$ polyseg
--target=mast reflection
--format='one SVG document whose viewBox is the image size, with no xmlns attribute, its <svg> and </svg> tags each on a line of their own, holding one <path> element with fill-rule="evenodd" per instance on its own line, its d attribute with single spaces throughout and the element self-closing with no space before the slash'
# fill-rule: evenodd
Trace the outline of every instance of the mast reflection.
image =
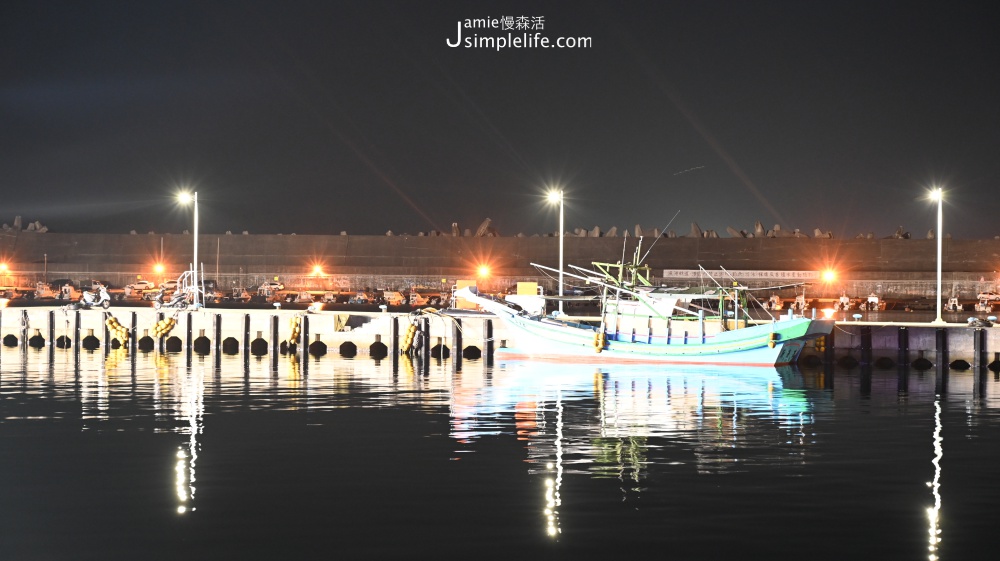
<svg viewBox="0 0 1000 561">
<path fill-rule="evenodd" d="M 650 456 L 669 449 L 684 451 L 670 463 L 677 465 L 690 464 L 693 451 L 693 468 L 702 473 L 720 473 L 747 469 L 755 463 L 805 463 L 807 425 L 813 424 L 813 412 L 804 392 L 801 375 L 794 369 L 733 368 L 689 370 L 642 366 L 604 368 L 564 366 L 515 365 L 494 373 L 489 386 L 452 388 L 451 415 L 451 438 L 467 447 L 479 438 L 504 432 L 497 427 L 504 417 L 513 423 L 512 433 L 525 444 L 529 472 L 541 476 L 545 484 L 543 506 L 546 533 L 554 537 L 560 534 L 559 510 L 564 476 L 574 474 L 612 478 L 620 480 L 624 501 L 638 497 Z M 755 453 L 747 457 L 743 448 L 753 448 Z M 663 439 L 680 446 L 663 446 Z"/>
</svg>

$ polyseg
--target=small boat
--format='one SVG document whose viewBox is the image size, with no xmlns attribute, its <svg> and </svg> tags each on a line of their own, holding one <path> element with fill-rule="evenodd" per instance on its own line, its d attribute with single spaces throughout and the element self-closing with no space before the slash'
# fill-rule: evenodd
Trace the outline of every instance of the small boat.
<svg viewBox="0 0 1000 561">
<path fill-rule="evenodd" d="M 601 287 L 601 314 L 592 321 L 530 313 L 499 299 L 478 293 L 475 287 L 460 288 L 455 295 L 498 317 L 503 322 L 514 345 L 496 351 L 505 359 L 553 360 L 592 363 L 627 363 L 631 362 L 760 366 L 774 367 L 795 364 L 808 340 L 828 335 L 833 327 L 833 321 L 811 319 L 791 313 L 766 320 L 750 319 L 746 297 L 749 289 L 734 282 L 729 287 L 720 284 L 704 289 L 654 287 L 649 282 L 649 266 L 595 263 L 597 272 L 574 268 L 585 274 L 562 273 Z M 538 268 L 559 272 L 553 269 L 534 264 Z"/>
</svg>

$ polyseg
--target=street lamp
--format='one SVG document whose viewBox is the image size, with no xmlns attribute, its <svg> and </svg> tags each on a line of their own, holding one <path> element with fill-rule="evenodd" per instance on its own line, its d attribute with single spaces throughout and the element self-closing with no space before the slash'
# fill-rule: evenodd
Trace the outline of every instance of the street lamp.
<svg viewBox="0 0 1000 561">
<path fill-rule="evenodd" d="M 564 256 L 564 201 L 563 192 L 560 188 L 559 190 L 551 190 L 548 194 L 548 200 L 553 203 L 559 202 L 559 265 L 558 288 L 558 294 L 559 298 L 558 305 L 558 310 L 561 316 L 563 312 L 563 270 L 564 266 L 563 262 Z"/>
<path fill-rule="evenodd" d="M 195 287 L 192 304 L 195 309 L 199 308 L 199 291 L 200 285 L 198 272 L 199 268 L 198 263 L 198 239 L 199 235 L 198 228 L 198 207 L 197 190 L 192 193 L 185 192 L 179 193 L 179 200 L 182 204 L 193 203 L 194 240 L 193 247 L 193 268 L 192 272 L 194 276 L 193 282 Z"/>
<path fill-rule="evenodd" d="M 943 193 L 941 187 L 936 187 L 930 191 L 929 197 L 932 201 L 936 200 L 938 205 L 937 214 L 937 229 L 936 233 L 937 245 L 937 292 L 936 319 L 931 323 L 936 324 L 943 324 L 947 323 L 942 319 L 942 255 L 943 222 L 942 213 Z"/>
</svg>

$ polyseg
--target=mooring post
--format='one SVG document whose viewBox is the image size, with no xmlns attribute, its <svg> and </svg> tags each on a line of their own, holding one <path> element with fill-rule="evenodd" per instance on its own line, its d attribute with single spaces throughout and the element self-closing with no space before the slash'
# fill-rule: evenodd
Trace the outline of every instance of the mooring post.
<svg viewBox="0 0 1000 561">
<path fill-rule="evenodd" d="M 272 368 L 276 367 L 279 353 L 279 318 L 277 314 L 271 316 L 270 334 L 271 348 L 271 356 Z"/>
<path fill-rule="evenodd" d="M 493 337 L 494 337 L 492 320 L 486 318 L 485 323 L 485 338 L 484 336 L 486 355 L 486 362 L 487 366 L 492 366 L 494 357 L 494 342 Z M 603 323 L 602 328 L 603 330 Z"/>
<path fill-rule="evenodd" d="M 944 395 L 947 392 L 949 365 L 947 328 L 937 328 L 935 333 L 936 339 L 936 351 L 937 355 L 936 366 L 935 392 L 940 395 Z"/>
<path fill-rule="evenodd" d="M 215 314 L 214 319 L 214 354 L 216 374 L 218 377 L 221 364 L 221 357 L 222 325 L 221 314 Z"/>
<path fill-rule="evenodd" d="M 452 366 L 454 371 L 460 371 L 461 367 L 463 343 L 462 338 L 462 328 L 461 319 L 455 317 L 452 326 Z"/>
<path fill-rule="evenodd" d="M 308 315 L 303 315 L 301 321 L 300 337 L 301 357 L 301 371 L 303 376 L 307 375 L 309 363 L 309 319 Z"/>
<path fill-rule="evenodd" d="M 55 311 L 53 310 L 48 312 L 48 331 L 49 353 L 50 365 L 54 356 L 55 340 Z"/>
<path fill-rule="evenodd" d="M 101 316 L 105 320 L 102 322 L 103 326 L 104 337 L 103 341 L 104 349 L 104 354 L 106 358 L 109 354 L 111 346 L 111 338 L 110 329 L 107 320 L 110 315 L 110 312 L 102 312 Z"/>
<path fill-rule="evenodd" d="M 947 368 L 950 363 L 949 358 L 947 328 L 937 328 L 935 333 L 936 337 L 936 342 L 937 364 L 941 367 Z"/>
<path fill-rule="evenodd" d="M 430 318 L 424 318 L 422 324 L 422 328 L 425 334 L 423 338 L 423 347 L 422 351 L 423 357 L 423 370 L 425 375 L 429 373 L 430 359 L 430 350 L 431 346 L 430 335 Z"/>
<path fill-rule="evenodd" d="M 872 331 L 871 326 L 865 325 L 860 328 L 861 340 L 861 365 L 865 365 L 870 366 L 872 363 Z"/>
<path fill-rule="evenodd" d="M 222 327 L 221 314 L 215 314 L 214 321 L 214 351 L 217 356 L 220 354 L 222 337 L 221 335 L 222 331 Z"/>
<path fill-rule="evenodd" d="M 834 328 L 825 337 L 825 347 L 823 361 L 827 364 L 832 364 L 835 360 L 835 343 L 836 325 L 834 322 Z"/>
<path fill-rule="evenodd" d="M 250 314 L 244 314 L 243 337 L 243 357 L 245 365 L 249 363 L 250 343 Z"/>
<path fill-rule="evenodd" d="M 74 346 L 78 355 L 79 352 L 80 344 L 82 327 L 81 326 L 81 314 L 79 310 L 74 311 Z"/>
<path fill-rule="evenodd" d="M 897 392 L 906 392 L 908 388 L 909 362 L 908 355 L 909 337 L 908 328 L 904 326 L 899 328 L 897 335 L 898 335 L 897 378 Z"/>
<path fill-rule="evenodd" d="M 192 361 L 193 339 L 193 321 L 192 314 L 189 310 L 186 314 L 186 340 L 185 344 L 186 352 L 186 361 L 188 366 L 190 366 Z"/>
<path fill-rule="evenodd" d="M 22 348 L 26 349 L 28 345 L 28 339 L 29 319 L 28 310 L 24 309 L 21 313 L 20 338 L 20 343 Z"/>
<path fill-rule="evenodd" d="M 130 333 L 129 342 L 130 348 L 129 350 L 132 356 L 133 364 L 135 361 L 135 356 L 137 348 L 137 313 L 133 310 L 130 314 Z"/>
<path fill-rule="evenodd" d="M 73 342 L 74 364 L 78 366 L 80 359 L 81 337 L 81 330 L 82 332 L 80 311 L 76 310 L 74 313 L 74 331 Z"/>
<path fill-rule="evenodd" d="M 158 341 L 157 342 L 158 352 L 163 354 L 165 343 L 165 337 L 161 335 L 157 337 Z M 163 321 L 164 317 L 164 313 L 158 311 L 155 315 L 157 324 Z"/>
<path fill-rule="evenodd" d="M 973 333 L 974 359 L 974 367 L 977 372 L 982 369 L 985 369 L 987 363 L 986 344 L 986 333 L 984 329 L 980 327 L 975 328 Z"/>
<path fill-rule="evenodd" d="M 904 326 L 898 328 L 898 354 L 897 361 L 899 365 L 909 364 L 908 354 L 909 346 L 909 337 L 908 328 Z"/>
<path fill-rule="evenodd" d="M 390 350 L 392 358 L 392 370 L 394 374 L 398 372 L 399 362 L 399 320 L 397 316 L 391 318 L 390 327 L 390 342 L 391 348 Z"/>
</svg>

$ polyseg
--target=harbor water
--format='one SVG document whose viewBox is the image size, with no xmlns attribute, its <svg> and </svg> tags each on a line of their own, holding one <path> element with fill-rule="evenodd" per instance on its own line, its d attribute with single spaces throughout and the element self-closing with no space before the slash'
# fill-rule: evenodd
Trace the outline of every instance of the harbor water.
<svg viewBox="0 0 1000 561">
<path fill-rule="evenodd" d="M 310 357 L 307 369 L 292 354 L 277 361 L 168 353 L 74 352 L 0 348 L 0 559 L 342 559 L 505 558 L 520 554 L 579 559 L 613 559 L 632 552 L 672 559 L 772 558 L 851 559 L 975 559 L 992 550 L 1000 488 L 994 483 L 1000 454 L 1000 382 L 992 371 L 728 368 L 600 367 L 465 360 L 458 372 L 448 360 L 422 365 L 369 358 Z"/>
</svg>

